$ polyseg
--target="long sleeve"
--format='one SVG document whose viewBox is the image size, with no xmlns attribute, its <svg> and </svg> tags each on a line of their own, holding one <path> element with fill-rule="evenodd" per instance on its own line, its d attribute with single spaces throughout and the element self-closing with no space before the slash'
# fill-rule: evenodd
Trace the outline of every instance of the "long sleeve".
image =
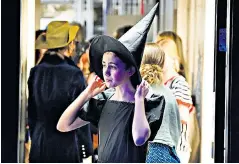
<svg viewBox="0 0 239 164">
<path fill-rule="evenodd" d="M 82 92 L 83 92 L 86 87 L 86 83 L 84 79 L 84 77 L 81 71 L 79 71 L 76 73 L 75 74 L 72 79 L 71 84 L 69 91 L 69 95 L 71 99 L 71 101 L 74 101 L 81 93 Z"/>
</svg>

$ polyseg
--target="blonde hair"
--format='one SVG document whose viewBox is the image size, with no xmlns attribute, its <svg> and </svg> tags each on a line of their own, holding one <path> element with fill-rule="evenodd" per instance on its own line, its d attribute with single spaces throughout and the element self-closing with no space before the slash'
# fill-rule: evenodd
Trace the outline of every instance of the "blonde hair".
<svg viewBox="0 0 239 164">
<path fill-rule="evenodd" d="M 163 70 L 162 70 L 164 65 L 165 55 L 164 53 L 156 43 L 147 43 L 145 47 L 140 69 L 140 73 L 143 79 L 147 81 L 150 85 L 155 84 L 161 84 L 162 82 Z"/>
<path fill-rule="evenodd" d="M 179 74 L 183 76 L 187 79 L 188 72 L 186 63 L 184 58 L 183 51 L 183 47 L 181 38 L 174 32 L 170 31 L 166 31 L 161 33 L 159 33 L 157 38 L 156 43 L 158 43 L 158 45 L 162 46 L 169 43 L 171 41 L 173 41 L 176 47 L 177 53 L 169 54 L 172 57 L 177 59 L 177 62 L 175 64 L 175 69 Z"/>
</svg>

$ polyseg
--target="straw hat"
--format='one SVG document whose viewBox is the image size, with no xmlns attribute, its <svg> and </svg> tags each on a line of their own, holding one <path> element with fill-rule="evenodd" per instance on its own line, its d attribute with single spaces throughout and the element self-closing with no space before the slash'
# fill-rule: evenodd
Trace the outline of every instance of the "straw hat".
<svg viewBox="0 0 239 164">
<path fill-rule="evenodd" d="M 70 42 L 74 40 L 79 29 L 79 28 L 80 27 L 71 25 L 66 21 L 53 21 L 51 22 L 50 22 L 47 28 L 46 33 L 40 35 L 37 39 L 35 43 L 35 48 L 38 49 L 52 49 L 59 48 L 67 46 Z"/>
</svg>

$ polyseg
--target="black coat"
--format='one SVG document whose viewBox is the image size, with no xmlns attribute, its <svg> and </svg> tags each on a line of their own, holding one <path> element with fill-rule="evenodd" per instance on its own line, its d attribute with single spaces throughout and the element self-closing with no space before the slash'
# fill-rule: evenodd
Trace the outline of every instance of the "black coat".
<svg viewBox="0 0 239 164">
<path fill-rule="evenodd" d="M 65 133 L 59 132 L 56 128 L 57 122 L 64 111 L 71 103 L 85 88 L 85 81 L 81 70 L 76 66 L 72 60 L 66 57 L 63 59 L 56 55 L 45 54 L 45 56 L 39 64 L 31 69 L 28 81 L 29 94 L 28 105 L 28 121 L 32 142 L 30 154 L 30 162 L 35 162 L 40 163 L 44 162 L 51 163 L 65 162 L 69 163 L 78 162 L 82 162 L 81 153 L 81 145 L 84 144 L 91 152 L 92 142 L 89 125 L 81 128 L 80 127 L 81 133 L 77 133 L 77 130 Z"/>
</svg>

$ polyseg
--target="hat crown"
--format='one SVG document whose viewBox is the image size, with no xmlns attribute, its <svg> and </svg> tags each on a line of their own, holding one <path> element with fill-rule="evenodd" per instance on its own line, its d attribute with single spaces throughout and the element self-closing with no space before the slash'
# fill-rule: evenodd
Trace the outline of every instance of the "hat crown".
<svg viewBox="0 0 239 164">
<path fill-rule="evenodd" d="M 68 37 L 69 39 L 68 35 L 70 26 L 68 22 L 64 21 L 53 21 L 55 22 L 51 22 L 48 26 L 46 33 L 46 42 L 50 45 L 51 45 L 57 42 L 59 44 L 63 44 L 68 42 Z"/>
<path fill-rule="evenodd" d="M 37 50 L 38 49 L 52 49 L 59 48 L 67 46 L 70 42 L 74 40 L 79 29 L 79 28 L 80 27 L 71 25 L 66 21 L 52 21 L 54 22 L 50 22 L 48 26 L 45 34 L 41 34 L 37 39 L 35 45 Z"/>
<path fill-rule="evenodd" d="M 158 9 L 159 3 L 157 3 L 144 18 L 143 18 L 135 25 L 122 36 L 119 40 L 131 53 L 134 57 L 136 61 L 138 67 L 140 67 L 141 62 L 145 45 L 147 37 L 148 32 L 153 21 L 155 15 Z"/>
</svg>

